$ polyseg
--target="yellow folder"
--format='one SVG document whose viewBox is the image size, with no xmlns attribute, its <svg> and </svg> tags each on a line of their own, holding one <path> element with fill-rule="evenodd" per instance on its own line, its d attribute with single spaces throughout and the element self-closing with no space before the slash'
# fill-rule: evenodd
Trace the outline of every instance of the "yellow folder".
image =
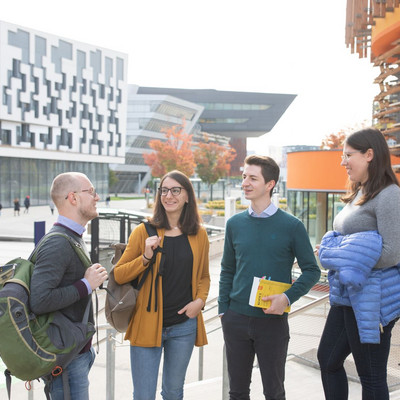
<svg viewBox="0 0 400 400">
<path fill-rule="evenodd" d="M 284 292 L 289 289 L 292 285 L 291 284 L 254 277 L 251 291 L 249 300 L 249 304 L 254 307 L 267 308 L 270 306 L 271 302 L 262 300 L 263 297 L 276 294 L 280 294 Z M 285 310 L 285 312 L 290 312 L 290 307 L 289 305 Z"/>
</svg>

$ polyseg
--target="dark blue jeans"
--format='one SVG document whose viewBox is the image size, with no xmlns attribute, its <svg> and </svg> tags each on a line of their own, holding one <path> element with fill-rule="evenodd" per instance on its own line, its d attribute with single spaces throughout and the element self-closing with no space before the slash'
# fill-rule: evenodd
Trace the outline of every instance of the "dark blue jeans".
<svg viewBox="0 0 400 400">
<path fill-rule="evenodd" d="M 225 344 L 230 388 L 230 400 L 250 400 L 250 385 L 254 359 L 256 354 L 262 379 L 264 396 L 266 400 L 285 400 L 284 380 L 285 376 L 285 367 L 289 338 L 288 315 L 272 317 L 251 317 L 237 313 L 229 309 L 223 316 L 221 320 Z"/>
<path fill-rule="evenodd" d="M 344 367 L 344 363 L 349 354 L 352 353 L 361 383 L 363 400 L 388 400 L 389 396 L 387 384 L 387 363 L 390 350 L 391 333 L 395 320 L 389 323 L 381 334 L 380 344 L 361 344 L 355 316 L 352 308 L 343 306 L 332 306 L 329 313 L 321 339 L 318 351 L 318 360 L 320 365 L 322 381 L 326 400 L 348 400 L 348 385 L 347 376 Z"/>
</svg>

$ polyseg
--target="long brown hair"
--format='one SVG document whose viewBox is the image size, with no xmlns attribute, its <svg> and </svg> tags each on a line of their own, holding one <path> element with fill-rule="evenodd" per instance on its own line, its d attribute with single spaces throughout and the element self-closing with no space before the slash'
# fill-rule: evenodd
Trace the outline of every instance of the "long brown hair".
<svg viewBox="0 0 400 400">
<path fill-rule="evenodd" d="M 365 128 L 350 135 L 344 142 L 364 155 L 368 149 L 373 149 L 373 157 L 368 166 L 368 180 L 363 184 L 360 182 L 349 182 L 349 186 L 347 194 L 342 197 L 342 201 L 346 203 L 353 201 L 361 187 L 361 185 L 363 190 L 363 195 L 357 204 L 361 205 L 374 198 L 383 189 L 392 184 L 400 185 L 391 165 L 390 152 L 386 141 L 383 135 L 378 129 L 372 128 Z"/>
<path fill-rule="evenodd" d="M 197 234 L 200 226 L 200 217 L 198 211 L 196 200 L 192 184 L 186 175 L 177 170 L 170 171 L 162 177 L 160 184 L 160 188 L 166 178 L 171 178 L 178 182 L 186 191 L 188 195 L 188 201 L 183 208 L 179 220 L 180 229 L 184 234 L 191 235 Z M 157 191 L 154 209 L 154 213 L 149 222 L 158 228 L 171 229 L 165 210 L 161 202 L 161 195 L 159 191 Z"/>
</svg>

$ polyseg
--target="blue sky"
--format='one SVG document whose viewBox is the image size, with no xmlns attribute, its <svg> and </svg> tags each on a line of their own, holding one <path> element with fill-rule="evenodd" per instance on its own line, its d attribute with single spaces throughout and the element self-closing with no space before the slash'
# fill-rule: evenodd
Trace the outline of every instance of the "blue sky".
<svg viewBox="0 0 400 400">
<path fill-rule="evenodd" d="M 19 0 L 14 2 L 8 1 L 3 3 L 0 19 L 9 22 L 68 38 L 120 51 L 129 54 L 128 82 L 144 86 L 188 88 L 212 88 L 222 90 L 297 94 L 298 96 L 272 131 L 248 142 L 249 149 L 259 151 L 269 145 L 319 144 L 327 134 L 353 127 L 370 118 L 373 98 L 378 92 L 378 86 L 371 83 L 378 74 L 368 59 L 359 59 L 357 55 L 352 55 L 344 44 L 346 0 L 289 0 L 278 2 L 274 0 L 116 0 L 71 0 L 67 1 L 49 0 Z"/>
</svg>

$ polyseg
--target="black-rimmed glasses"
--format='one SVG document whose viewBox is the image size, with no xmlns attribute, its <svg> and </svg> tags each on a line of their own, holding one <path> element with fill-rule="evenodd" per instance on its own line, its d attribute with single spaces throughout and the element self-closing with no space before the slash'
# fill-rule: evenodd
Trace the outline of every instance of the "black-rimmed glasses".
<svg viewBox="0 0 400 400">
<path fill-rule="evenodd" d="M 177 196 L 180 195 L 181 191 L 184 188 L 182 187 L 175 187 L 169 188 L 163 187 L 159 187 L 158 190 L 162 197 L 163 196 L 167 196 L 168 192 L 170 191 L 173 196 Z"/>
</svg>

